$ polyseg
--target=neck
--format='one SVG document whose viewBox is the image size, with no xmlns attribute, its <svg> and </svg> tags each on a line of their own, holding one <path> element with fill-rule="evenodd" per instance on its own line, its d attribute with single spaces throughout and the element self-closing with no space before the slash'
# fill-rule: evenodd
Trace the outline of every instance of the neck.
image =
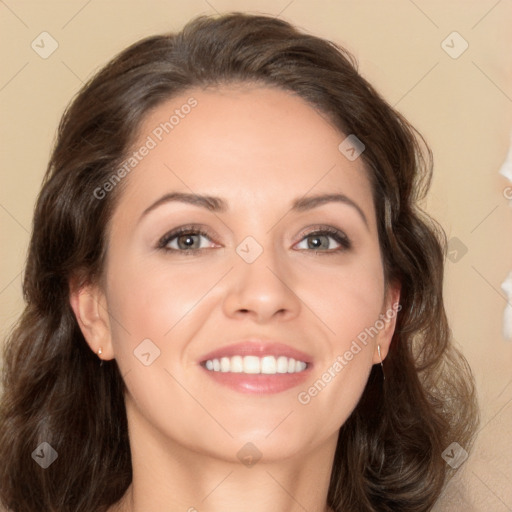
<svg viewBox="0 0 512 512">
<path fill-rule="evenodd" d="M 222 459 L 179 444 L 154 432 L 138 431 L 140 424 L 134 424 L 130 434 L 139 442 L 131 444 L 133 474 L 132 483 L 122 499 L 109 512 L 217 512 L 243 509 L 253 512 L 266 512 L 270 510 L 277 512 L 333 512 L 326 504 L 333 459 L 337 440 L 337 433 L 322 443 L 311 443 L 313 448 L 301 452 L 285 460 L 273 460 L 263 457 L 251 466 L 243 464 L 236 456 Z"/>
</svg>

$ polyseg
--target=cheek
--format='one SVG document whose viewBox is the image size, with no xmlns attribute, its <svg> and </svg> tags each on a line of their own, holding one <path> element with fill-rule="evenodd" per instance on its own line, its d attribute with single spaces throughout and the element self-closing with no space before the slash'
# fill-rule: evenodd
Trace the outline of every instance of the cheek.
<svg viewBox="0 0 512 512">
<path fill-rule="evenodd" d="M 304 272 L 299 295 L 306 305 L 317 314 L 330 341 L 333 349 L 337 351 L 341 350 L 362 332 L 374 325 L 381 311 L 384 292 L 384 281 L 383 270 L 380 260 L 379 253 L 377 251 L 367 256 L 353 259 L 347 264 L 333 265 L 329 268 L 319 269 L 312 269 L 308 272 Z"/>
<path fill-rule="evenodd" d="M 141 340 L 145 338 L 162 340 L 188 313 L 192 311 L 199 300 L 218 279 L 215 275 L 205 272 L 198 272 L 184 266 L 172 268 L 172 265 L 147 263 L 135 260 L 131 262 L 125 260 L 121 265 L 117 266 L 116 271 L 111 273 L 108 284 L 109 296 L 109 308 L 118 322 L 114 321 L 112 326 L 114 331 L 119 332 L 124 339 L 129 331 L 132 341 Z M 124 328 L 120 332 L 119 323 Z"/>
<path fill-rule="evenodd" d="M 374 328 L 381 312 L 384 289 L 383 271 L 379 256 L 376 251 L 372 257 L 362 258 L 353 263 L 334 272 L 317 273 L 312 277 L 323 292 L 313 294 L 311 285 L 306 284 L 304 290 L 310 290 L 309 301 L 317 307 L 310 307 L 318 312 L 328 341 L 326 356 L 316 368 L 310 381 L 297 392 L 297 400 L 311 416 L 325 417 L 325 411 L 330 411 L 326 425 L 328 429 L 335 430 L 343 424 L 356 406 L 364 390 L 373 362 L 373 342 Z"/>
<path fill-rule="evenodd" d="M 377 268 L 375 272 L 361 272 L 356 277 L 341 279 L 337 282 L 337 300 L 333 300 L 330 312 L 330 320 L 336 333 L 335 339 L 338 350 L 346 348 L 348 342 L 355 339 L 376 323 L 381 310 L 384 288 Z"/>
</svg>

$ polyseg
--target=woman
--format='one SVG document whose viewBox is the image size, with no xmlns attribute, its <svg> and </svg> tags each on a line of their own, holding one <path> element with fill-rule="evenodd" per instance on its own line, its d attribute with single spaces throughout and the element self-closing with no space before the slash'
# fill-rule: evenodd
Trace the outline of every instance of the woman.
<svg viewBox="0 0 512 512">
<path fill-rule="evenodd" d="M 265 511 L 430 511 L 452 470 L 441 454 L 453 443 L 469 451 L 477 420 L 472 375 L 464 359 L 452 345 L 441 292 L 446 239 L 443 230 L 417 206 L 431 184 L 431 154 L 420 135 L 358 74 L 351 56 L 335 44 L 301 32 L 284 21 L 270 17 L 233 13 L 215 18 L 198 17 L 178 34 L 149 37 L 127 48 L 86 84 L 64 114 L 35 212 L 24 286 L 27 306 L 7 344 L 0 421 L 1 499 L 11 511 Z"/>
</svg>

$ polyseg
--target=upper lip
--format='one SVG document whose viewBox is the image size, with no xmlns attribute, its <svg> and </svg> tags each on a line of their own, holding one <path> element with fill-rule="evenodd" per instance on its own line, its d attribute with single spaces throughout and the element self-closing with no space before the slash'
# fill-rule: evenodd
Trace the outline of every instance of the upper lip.
<svg viewBox="0 0 512 512">
<path fill-rule="evenodd" d="M 247 339 L 232 343 L 216 349 L 202 356 L 200 360 L 203 363 L 208 360 L 219 359 L 223 357 L 231 357 L 236 355 L 245 356 L 257 356 L 262 357 L 267 355 L 271 355 L 276 357 L 283 356 L 311 364 L 313 357 L 305 353 L 284 343 L 271 340 L 254 339 Z"/>
</svg>

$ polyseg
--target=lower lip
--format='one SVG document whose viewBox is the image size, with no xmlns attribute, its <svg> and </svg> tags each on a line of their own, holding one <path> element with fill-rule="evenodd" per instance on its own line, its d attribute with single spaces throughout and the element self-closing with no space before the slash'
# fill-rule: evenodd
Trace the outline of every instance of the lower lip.
<svg viewBox="0 0 512 512">
<path fill-rule="evenodd" d="M 276 374 L 255 374 L 235 373 L 206 370 L 202 365 L 202 369 L 214 380 L 220 384 L 229 387 L 234 390 L 241 393 L 268 394 L 272 394 L 282 392 L 295 387 L 301 384 L 310 376 L 311 365 L 301 372 L 296 373 Z"/>
</svg>

